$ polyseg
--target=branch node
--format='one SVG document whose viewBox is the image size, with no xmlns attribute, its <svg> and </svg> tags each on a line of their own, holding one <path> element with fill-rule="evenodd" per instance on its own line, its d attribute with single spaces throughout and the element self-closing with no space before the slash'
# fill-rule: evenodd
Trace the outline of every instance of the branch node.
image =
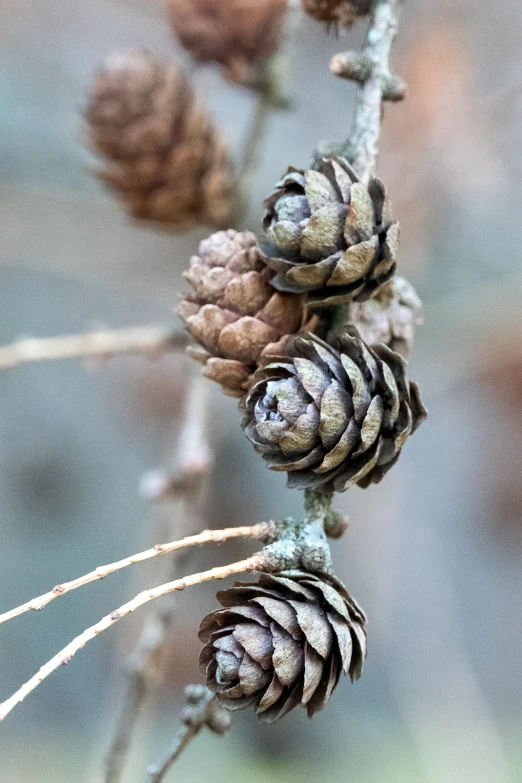
<svg viewBox="0 0 522 783">
<path fill-rule="evenodd" d="M 338 512 L 332 511 L 325 521 L 324 527 L 327 537 L 333 539 L 337 539 L 341 538 L 349 527 L 349 517 Z"/>
<path fill-rule="evenodd" d="M 392 75 L 383 81 L 382 86 L 382 98 L 384 101 L 397 102 L 404 100 L 407 94 L 407 85 L 402 77 L 396 75 Z"/>
<path fill-rule="evenodd" d="M 323 525 L 323 516 L 316 517 L 307 513 L 302 521 L 296 521 L 291 518 L 286 518 L 275 523 L 277 537 L 273 542 L 264 547 L 260 554 L 262 561 L 262 570 L 269 572 L 275 572 L 287 570 L 302 569 L 312 572 L 331 572 L 331 554 L 326 538 Z"/>
<path fill-rule="evenodd" d="M 339 53 L 333 56 L 330 63 L 330 71 L 336 76 L 362 84 L 372 75 L 373 63 L 369 57 L 363 53 L 351 51 Z"/>
</svg>

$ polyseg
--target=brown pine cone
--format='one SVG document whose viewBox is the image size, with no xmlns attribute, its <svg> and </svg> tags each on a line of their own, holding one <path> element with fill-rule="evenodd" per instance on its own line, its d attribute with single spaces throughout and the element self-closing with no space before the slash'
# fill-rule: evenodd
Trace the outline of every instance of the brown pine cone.
<svg viewBox="0 0 522 783">
<path fill-rule="evenodd" d="M 399 224 L 392 220 L 390 203 L 384 185 L 379 179 L 372 179 L 367 187 L 359 182 L 356 174 L 346 161 L 341 159 L 323 159 L 316 169 L 304 171 L 291 168 L 278 184 L 275 192 L 266 201 L 264 222 L 268 243 L 264 249 L 266 263 L 278 273 L 272 283 L 278 290 L 290 292 L 309 292 L 309 304 L 318 307 L 337 305 L 351 300 L 364 301 L 375 295 L 381 286 L 390 280 L 396 269 L 396 259 L 399 237 Z"/>
<path fill-rule="evenodd" d="M 314 575 L 299 571 L 286 571 L 276 575 L 262 574 L 257 583 L 236 583 L 234 587 L 218 593 L 217 598 L 225 608 L 209 615 L 202 622 L 199 637 L 205 644 L 200 656 L 200 666 L 206 674 L 208 688 L 215 692 L 221 704 L 229 710 L 239 710 L 254 704 L 259 721 L 273 723 L 299 704 L 306 706 L 309 718 L 324 708 L 338 682 L 341 672 L 349 674 L 352 681 L 360 677 L 366 655 L 366 616 L 338 579 L 326 574 Z"/>
<path fill-rule="evenodd" d="M 303 10 L 310 16 L 317 20 L 331 24 L 347 27 L 351 27 L 357 19 L 368 14 L 371 10 L 372 0 L 301 0 Z"/>
<path fill-rule="evenodd" d="M 408 436 L 413 433 L 427 415 L 421 402 L 416 384 L 407 382 L 404 359 L 383 345 L 369 346 L 357 337 L 341 333 L 335 339 L 335 348 L 313 335 L 296 336 L 287 342 L 291 360 L 269 364 L 254 375 L 250 390 L 243 404 L 245 412 L 243 427 L 248 438 L 262 455 L 271 469 L 288 472 L 288 487 L 301 489 L 313 488 L 321 491 L 344 491 L 354 484 L 364 487 L 379 482 L 397 460 Z"/>
<path fill-rule="evenodd" d="M 103 167 L 96 173 L 133 217 L 159 220 L 181 229 L 196 223 L 222 225 L 230 214 L 234 187 L 232 171 L 226 147 L 205 109 L 197 104 L 190 84 L 177 66 L 156 59 L 152 54 L 142 51 L 112 54 L 96 74 L 89 91 L 86 112 L 88 144 L 93 151 L 104 158 Z"/>
<path fill-rule="evenodd" d="M 215 62 L 223 65 L 225 77 L 231 81 L 242 84 L 248 84 L 251 80 L 252 67 L 266 59 L 276 51 L 282 34 L 284 16 L 286 11 L 286 0 L 167 0 L 172 28 L 182 46 L 188 50 L 196 60 L 204 62 Z"/>
<path fill-rule="evenodd" d="M 364 302 L 354 302 L 350 307 L 350 320 L 356 328 L 362 340 L 371 345 L 378 343 L 383 343 L 406 358 L 409 354 L 413 346 L 416 327 L 423 324 L 423 304 L 412 285 L 403 277 L 395 276 L 387 285 L 383 286 L 375 298 Z"/>
<path fill-rule="evenodd" d="M 220 383 L 228 396 L 242 397 L 245 393 L 245 385 L 262 353 L 271 353 L 270 346 L 285 336 L 299 331 L 303 325 L 305 314 L 305 296 L 277 293 L 269 283 L 272 273 L 264 263 L 255 234 L 229 230 L 215 233 L 199 245 L 199 254 L 191 258 L 190 269 L 183 274 L 195 290 L 195 294 L 184 298 L 177 310 L 187 329 L 204 350 L 192 352 L 193 357 L 205 364 L 204 375 Z"/>
</svg>

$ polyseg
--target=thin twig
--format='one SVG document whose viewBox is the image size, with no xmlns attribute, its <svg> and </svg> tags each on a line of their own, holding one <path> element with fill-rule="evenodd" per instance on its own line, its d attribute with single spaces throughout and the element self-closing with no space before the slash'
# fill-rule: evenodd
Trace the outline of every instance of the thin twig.
<svg viewBox="0 0 522 783">
<path fill-rule="evenodd" d="M 383 91 L 389 83 L 391 74 L 390 65 L 390 54 L 397 32 L 401 0 L 376 0 L 373 7 L 369 29 L 362 55 L 368 66 L 368 71 L 359 88 L 356 103 L 353 125 L 346 147 L 346 153 L 362 181 L 367 182 L 375 172 L 378 153 L 382 115 Z"/>
<path fill-rule="evenodd" d="M 12 368 L 25 363 L 76 358 L 105 359 L 124 354 L 139 354 L 155 358 L 166 352 L 181 350 L 187 346 L 187 335 L 172 327 L 152 325 L 114 330 L 102 330 L 80 335 L 70 335 L 48 338 L 25 338 L 5 346 L 0 346 L 0 370 Z"/>
<path fill-rule="evenodd" d="M 246 538 L 263 539 L 269 531 L 271 523 L 260 523 L 256 525 L 228 528 L 220 530 L 206 530 L 199 534 L 165 544 L 159 544 L 149 549 L 112 563 L 98 567 L 94 570 L 74 580 L 57 585 L 50 591 L 0 615 L 0 624 L 31 610 L 39 611 L 55 599 L 92 582 L 103 579 L 110 574 L 137 563 L 187 547 L 195 546 L 213 542 L 218 543 L 235 538 Z"/>
<path fill-rule="evenodd" d="M 121 619 L 147 603 L 160 597 L 206 581 L 223 579 L 233 574 L 263 570 L 263 555 L 257 554 L 246 559 L 225 566 L 213 568 L 207 571 L 187 576 L 161 585 L 155 588 L 143 591 L 126 603 L 102 618 L 99 622 L 85 630 L 45 664 L 41 667 L 39 671 L 23 685 L 8 699 L 0 705 L 0 721 L 4 720 L 6 716 L 47 678 L 51 674 L 62 665 L 68 664 L 77 652 L 102 632 L 113 626 Z"/>
<path fill-rule="evenodd" d="M 156 766 L 151 766 L 148 771 L 150 783 L 160 783 L 175 762 L 188 745 L 192 739 L 196 737 L 204 726 L 204 720 L 200 723 L 184 724 L 180 730 L 172 745 L 167 751 L 165 758 Z"/>
</svg>

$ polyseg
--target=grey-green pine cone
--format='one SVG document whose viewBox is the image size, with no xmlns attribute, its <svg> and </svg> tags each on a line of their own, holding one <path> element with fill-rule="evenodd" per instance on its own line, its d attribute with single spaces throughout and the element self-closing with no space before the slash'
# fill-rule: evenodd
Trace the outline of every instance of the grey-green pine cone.
<svg viewBox="0 0 522 783">
<path fill-rule="evenodd" d="M 265 202 L 264 226 L 268 243 L 264 249 L 266 263 L 278 273 L 270 283 L 280 291 L 309 294 L 309 305 L 316 307 L 338 305 L 351 300 L 364 301 L 375 295 L 379 288 L 391 279 L 396 270 L 396 260 L 399 238 L 399 224 L 392 219 L 390 202 L 383 184 L 379 179 L 372 179 L 368 186 L 358 181 L 357 176 L 345 159 L 324 159 L 317 168 L 305 171 L 291 168 L 277 185 L 276 190 Z"/>
<path fill-rule="evenodd" d="M 243 427 L 248 438 L 262 455 L 271 469 L 288 472 L 288 487 L 324 491 L 343 491 L 355 484 L 364 487 L 379 482 L 398 459 L 405 442 L 427 415 L 421 402 L 416 384 L 407 380 L 404 359 L 384 345 L 368 346 L 357 336 L 343 332 L 332 339 L 333 347 L 312 334 L 294 337 L 286 345 L 291 358 L 272 363 L 256 372 L 249 392 L 242 404 L 245 412 Z"/>
<path fill-rule="evenodd" d="M 238 710 L 254 705 L 260 721 L 272 723 L 278 720 L 299 704 L 306 707 L 310 717 L 325 707 L 343 671 L 356 681 L 361 675 L 366 654 L 366 617 L 338 579 L 326 574 L 314 575 L 299 571 L 286 571 L 276 575 L 262 574 L 257 583 L 236 583 L 232 588 L 219 592 L 217 597 L 224 608 L 209 615 L 202 622 L 199 637 L 205 644 L 200 656 L 200 666 L 205 673 L 208 687 L 215 692 L 221 704 L 229 710 Z"/>
</svg>

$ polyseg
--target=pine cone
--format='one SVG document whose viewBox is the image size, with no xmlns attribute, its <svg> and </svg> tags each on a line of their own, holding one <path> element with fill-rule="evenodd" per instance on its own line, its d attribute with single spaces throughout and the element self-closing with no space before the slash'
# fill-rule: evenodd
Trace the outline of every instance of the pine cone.
<svg viewBox="0 0 522 783">
<path fill-rule="evenodd" d="M 341 671 L 355 681 L 360 677 L 366 655 L 366 617 L 339 580 L 326 574 L 314 575 L 299 571 L 289 571 L 274 575 L 262 574 L 257 583 L 236 583 L 234 587 L 217 593 L 218 600 L 225 608 L 207 616 L 202 622 L 199 637 L 205 644 L 200 656 L 200 666 L 206 674 L 208 687 L 216 693 L 221 704 L 228 709 L 235 710 L 255 705 L 258 718 L 263 722 L 275 722 L 299 704 L 306 706 L 309 718 L 324 708 L 337 684 Z"/>
<path fill-rule="evenodd" d="M 279 291 L 296 292 L 309 292 L 309 304 L 313 306 L 337 305 L 351 300 L 364 301 L 375 295 L 379 288 L 393 277 L 399 237 L 399 224 L 391 219 L 391 206 L 382 181 L 373 178 L 367 187 L 358 181 L 356 174 L 345 160 L 325 159 L 319 165 L 319 169 L 303 171 L 291 168 L 277 185 L 277 190 L 265 202 L 264 226 L 269 244 L 264 248 L 266 264 L 278 273 L 272 283 Z"/>
<path fill-rule="evenodd" d="M 319 21 L 325 22 L 329 24 L 339 25 L 347 28 L 352 26 L 357 19 L 368 14 L 371 10 L 372 0 L 301 0 L 303 10 L 310 16 Z"/>
<path fill-rule="evenodd" d="M 105 159 L 103 167 L 97 172 L 99 177 L 113 192 L 133 217 L 159 220 L 180 228 L 196 223 L 222 225 L 230 213 L 233 193 L 233 177 L 226 147 L 206 111 L 197 104 L 189 82 L 177 66 L 160 61 L 145 51 L 112 54 L 96 74 L 89 91 L 86 113 L 88 142 L 93 151 Z"/>
<path fill-rule="evenodd" d="M 245 394 L 244 384 L 256 368 L 256 363 L 263 352 L 270 352 L 270 346 L 285 336 L 299 331 L 304 321 L 304 296 L 276 292 L 269 283 L 272 273 L 265 265 L 255 235 L 251 233 L 229 230 L 215 233 L 199 245 L 199 255 L 192 257 L 189 270 L 183 275 L 194 288 L 195 294 L 184 298 L 177 311 L 190 334 L 202 345 L 205 350 L 192 352 L 193 357 L 205 364 L 204 375 L 222 384 L 225 394 L 240 397 Z"/>
<path fill-rule="evenodd" d="M 413 346 L 416 327 L 423 324 L 423 304 L 412 285 L 404 277 L 396 276 L 387 285 L 383 287 L 375 298 L 365 302 L 354 302 L 350 308 L 350 319 L 356 328 L 362 340 L 371 345 L 378 343 L 383 343 L 406 358 L 409 354 Z"/>
<path fill-rule="evenodd" d="M 284 16 L 286 11 L 286 0 L 168 0 L 171 23 L 175 34 L 182 46 L 188 50 L 196 60 L 204 62 L 217 62 L 224 66 L 225 77 L 231 81 L 242 84 L 249 83 L 252 66 L 264 60 L 276 51 L 281 37 Z"/>
<path fill-rule="evenodd" d="M 288 487 L 302 489 L 314 488 L 320 491 L 344 491 L 354 484 L 364 487 L 379 482 L 396 461 L 408 436 L 413 433 L 426 416 L 416 384 L 406 381 L 404 359 L 383 345 L 368 346 L 359 338 L 345 333 L 336 336 L 334 348 L 313 335 L 298 336 L 289 341 L 289 351 L 295 357 L 288 361 L 269 364 L 254 375 L 250 390 L 243 404 L 245 412 L 243 427 L 248 438 L 262 455 L 271 469 L 288 472 Z"/>
</svg>

